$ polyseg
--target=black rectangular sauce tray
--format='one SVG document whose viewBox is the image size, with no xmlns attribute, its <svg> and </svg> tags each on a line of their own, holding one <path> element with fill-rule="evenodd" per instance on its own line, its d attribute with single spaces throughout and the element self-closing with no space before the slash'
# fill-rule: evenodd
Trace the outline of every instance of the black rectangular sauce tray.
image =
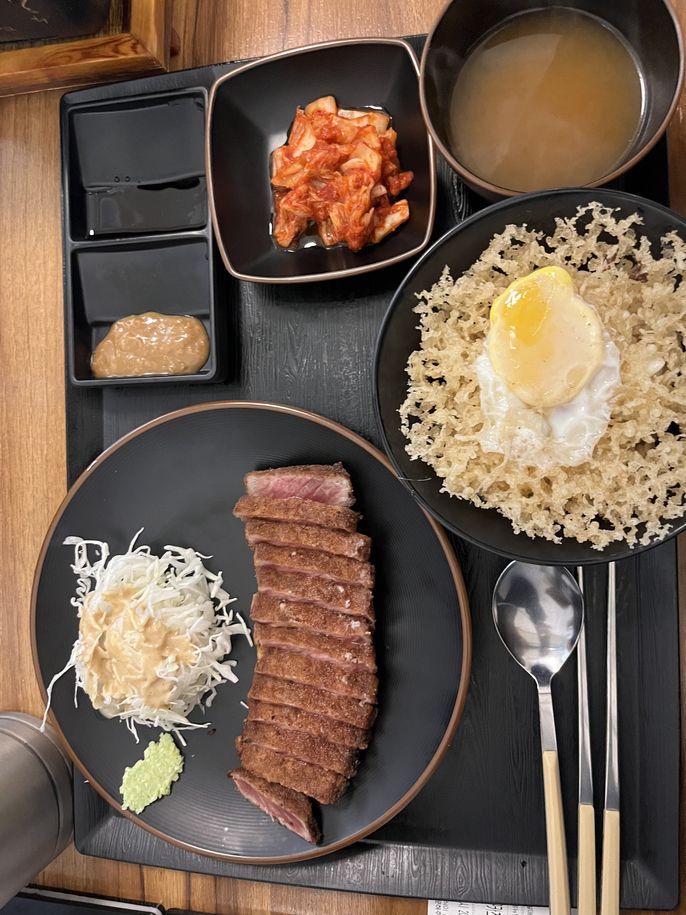
<svg viewBox="0 0 686 915">
<path fill-rule="evenodd" d="M 544 815 L 535 693 L 531 682 L 506 655 L 493 629 L 490 611 L 491 588 L 505 561 L 452 537 L 469 589 L 474 631 L 474 658 L 468 702 L 453 744 L 431 782 L 405 810 L 373 836 L 347 850 L 312 863 L 283 867 L 238 865 L 188 853 L 154 837 L 114 812 L 79 776 L 75 776 L 75 845 L 84 854 L 196 872 L 291 884 L 427 898 L 547 905 Z M 299 287 L 240 284 L 215 269 L 215 313 L 227 325 L 223 351 L 227 376 L 221 384 L 176 383 L 102 387 L 74 386 L 67 372 L 67 446 L 70 484 L 97 454 L 131 429 L 173 409 L 209 400 L 251 399 L 296 405 L 328 416 L 380 444 L 373 408 L 372 359 L 378 327 L 392 295 L 410 264 L 351 279 Z M 618 647 L 622 824 L 622 906 L 638 909 L 674 908 L 679 900 L 679 678 L 676 544 L 672 541 L 618 564 Z M 173 101 L 202 93 L 234 64 L 222 64 L 66 94 L 62 103 L 64 195 L 68 195 L 75 154 L 65 134 L 80 111 L 124 110 L 158 96 Z M 606 569 L 600 566 L 587 571 L 590 702 L 598 837 L 604 778 L 605 605 Z M 560 758 L 571 874 L 575 874 L 577 755 L 576 720 L 576 669 L 574 661 L 556 679 Z M 116 251 L 146 258 L 156 246 L 211 242 L 210 228 L 101 237 L 94 243 L 72 238 L 73 229 L 85 226 L 85 207 L 69 198 L 64 205 L 65 259 L 81 251 Z M 483 204 L 440 160 L 435 238 Z M 666 147 L 662 142 L 621 182 L 622 189 L 667 202 Z M 160 175 L 178 177 L 178 164 L 160 163 Z M 87 166 L 101 182 L 100 160 L 94 155 Z M 68 336 L 72 314 L 69 300 L 65 309 Z M 157 177 L 146 171 L 144 184 Z"/>
<path fill-rule="evenodd" d="M 61 112 L 62 146 L 64 277 L 68 379 L 75 386 L 144 385 L 159 383 L 149 377 L 96 379 L 90 369 L 90 355 L 116 320 L 145 311 L 193 315 L 203 323 L 210 342 L 209 360 L 194 375 L 170 376 L 166 384 L 219 381 L 225 375 L 225 310 L 215 308 L 223 273 L 213 248 L 213 236 L 207 201 L 204 155 L 204 132 L 208 93 L 203 85 L 188 88 L 77 104 L 64 103 Z"/>
</svg>

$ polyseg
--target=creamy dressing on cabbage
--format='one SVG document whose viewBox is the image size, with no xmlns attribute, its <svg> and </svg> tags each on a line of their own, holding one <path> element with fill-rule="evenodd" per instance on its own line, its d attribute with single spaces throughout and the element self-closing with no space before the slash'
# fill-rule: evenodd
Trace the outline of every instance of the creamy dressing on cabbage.
<svg viewBox="0 0 686 915">
<path fill-rule="evenodd" d="M 94 707 L 109 717 L 110 710 L 116 710 L 131 694 L 139 695 L 143 704 L 151 708 L 162 708 L 169 705 L 174 683 L 167 675 L 180 672 L 183 666 L 191 663 L 197 651 L 187 634 L 169 627 L 152 615 L 141 605 L 140 594 L 131 585 L 124 585 L 118 589 L 99 595 L 93 592 L 87 596 L 79 627 L 79 636 L 81 644 L 81 662 L 84 668 L 83 687 Z"/>
<path fill-rule="evenodd" d="M 72 667 L 75 671 L 75 705 L 78 688 L 83 689 L 103 716 L 122 719 L 138 740 L 136 725 L 153 726 L 178 733 L 181 729 L 209 727 L 209 723 L 190 722 L 188 715 L 198 705 L 209 707 L 220 684 L 238 679 L 233 669 L 237 662 L 229 657 L 233 635 L 244 635 L 252 645 L 250 634 L 241 616 L 226 608 L 235 600 L 222 588 L 222 573 L 211 573 L 202 562 L 209 558 L 189 548 L 165 546 L 163 556 L 155 556 L 148 546 L 135 546 L 140 530 L 124 554 L 110 556 L 108 543 L 71 537 L 63 542 L 75 550 L 72 569 L 77 576 L 76 596 L 71 601 L 79 615 L 79 633 L 66 666 L 49 683 L 45 722 L 54 685 Z M 88 549 L 98 551 L 99 557 L 91 560 Z"/>
</svg>

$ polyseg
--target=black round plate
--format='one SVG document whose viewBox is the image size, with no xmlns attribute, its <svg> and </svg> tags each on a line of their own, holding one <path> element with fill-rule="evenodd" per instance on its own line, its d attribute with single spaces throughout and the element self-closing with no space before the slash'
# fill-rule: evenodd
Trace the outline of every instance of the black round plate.
<svg viewBox="0 0 686 915">
<path fill-rule="evenodd" d="M 552 234 L 555 218 L 573 216 L 578 207 L 594 200 L 618 209 L 620 217 L 639 212 L 644 224 L 636 231 L 656 243 L 666 233 L 674 230 L 686 238 L 686 220 L 666 208 L 644 198 L 608 189 L 567 189 L 524 195 L 490 206 L 467 219 L 436 242 L 418 261 L 397 290 L 382 324 L 377 344 L 375 363 L 376 408 L 387 452 L 401 479 L 424 507 L 446 527 L 473 543 L 509 558 L 544 564 L 587 564 L 617 560 L 633 555 L 662 541 L 631 549 L 623 540 L 612 544 L 601 552 L 567 537 L 559 545 L 543 539 L 514 534 L 510 521 L 493 509 L 485 510 L 441 492 L 441 481 L 426 463 L 410 459 L 405 449 L 406 441 L 400 430 L 398 411 L 406 396 L 407 382 L 406 367 L 408 358 L 420 345 L 418 317 L 413 311 L 417 293 L 431 288 L 447 264 L 455 279 L 475 262 L 494 236 L 510 224 L 526 224 L 531 228 Z M 685 515 L 671 523 L 669 537 L 686 529 Z"/>
<path fill-rule="evenodd" d="M 246 713 L 243 705 L 253 677 L 254 652 L 242 637 L 233 642 L 239 683 L 222 685 L 207 715 L 214 729 L 186 732 L 185 770 L 170 794 L 131 819 L 165 839 L 197 852 L 253 863 L 305 860 L 343 847 L 375 829 L 400 810 L 421 788 L 438 764 L 456 728 L 466 694 L 471 656 L 471 636 L 467 599 L 461 573 L 443 532 L 414 502 L 379 451 L 341 426 L 303 411 L 265 404 L 231 402 L 193 407 L 158 419 L 120 440 L 83 473 L 62 504 L 44 542 L 32 593 L 34 659 L 42 690 L 68 658 L 79 627 L 70 600 L 74 593 L 73 548 L 61 544 L 70 535 L 107 541 L 113 554 L 122 551 L 138 528 L 145 527 L 141 540 L 156 551 L 171 543 L 213 555 L 207 566 L 224 572 L 225 588 L 239 600 L 234 606 L 247 615 L 256 586 L 251 552 L 245 541 L 242 523 L 232 516 L 232 508 L 243 491 L 243 475 L 251 469 L 282 465 L 341 461 L 350 472 L 363 520 L 360 528 L 372 537 L 376 572 L 377 652 L 380 678 L 379 713 L 372 740 L 349 791 L 336 805 L 322 808 L 323 844 L 316 849 L 274 822 L 239 795 L 225 774 L 239 763 L 234 744 Z M 133 764 L 159 731 L 142 727 L 138 746 L 123 724 L 100 716 L 83 693 L 74 708 L 74 675 L 72 670 L 54 686 L 51 713 L 74 760 L 93 786 L 117 809 L 124 767 Z M 204 720 L 197 709 L 192 719 Z"/>
</svg>

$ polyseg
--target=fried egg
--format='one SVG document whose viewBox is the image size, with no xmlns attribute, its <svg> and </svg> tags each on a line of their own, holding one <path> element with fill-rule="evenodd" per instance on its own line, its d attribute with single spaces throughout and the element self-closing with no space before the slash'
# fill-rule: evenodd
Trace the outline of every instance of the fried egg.
<svg viewBox="0 0 686 915">
<path fill-rule="evenodd" d="M 611 414 L 611 401 L 620 381 L 620 353 L 603 327 L 596 309 L 576 293 L 571 275 L 561 267 L 545 267 L 514 281 L 493 303 L 490 314 L 490 326 L 483 352 L 475 362 L 484 422 L 480 437 L 483 451 L 501 453 L 514 462 L 535 466 L 544 472 L 555 466 L 575 466 L 589 459 L 597 442 L 606 430 Z"/>
</svg>

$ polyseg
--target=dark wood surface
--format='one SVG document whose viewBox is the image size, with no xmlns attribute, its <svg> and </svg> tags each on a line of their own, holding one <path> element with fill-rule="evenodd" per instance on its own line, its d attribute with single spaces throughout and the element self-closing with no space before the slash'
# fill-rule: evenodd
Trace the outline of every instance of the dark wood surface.
<svg viewBox="0 0 686 915">
<path fill-rule="evenodd" d="M 0 643 L 3 657 L 13 659 L 0 668 L 2 706 L 42 713 L 28 646 L 28 599 L 34 562 L 44 531 L 66 488 L 66 457 L 64 435 L 62 304 L 59 192 L 58 92 L 0 100 L 0 243 L 3 255 L 0 277 L 0 351 L 2 395 L 0 402 L 1 495 L 0 553 L 2 557 Z M 404 0 L 371 4 L 363 0 L 259 0 L 174 0 L 173 25 L 179 37 L 180 53 L 171 66 L 179 68 L 263 54 L 317 40 L 358 35 L 394 35 L 425 32 L 442 3 L 438 0 Z M 39 883 L 124 898 L 141 899 L 199 911 L 246 913 L 268 912 L 367 915 L 425 913 L 425 902 L 364 896 L 195 875 L 80 856 L 72 847 L 39 876 Z M 683 213 L 686 209 L 686 136 L 682 103 L 670 130 L 672 202 Z M 686 614 L 681 587 L 681 633 L 682 685 L 686 680 Z M 682 537 L 680 548 L 680 582 L 686 581 L 686 546 Z M 682 854 L 682 886 L 686 891 L 686 856 Z M 686 706 L 682 701 L 682 734 L 686 732 Z M 681 0 L 674 5 L 683 17 L 686 4 Z"/>
</svg>

